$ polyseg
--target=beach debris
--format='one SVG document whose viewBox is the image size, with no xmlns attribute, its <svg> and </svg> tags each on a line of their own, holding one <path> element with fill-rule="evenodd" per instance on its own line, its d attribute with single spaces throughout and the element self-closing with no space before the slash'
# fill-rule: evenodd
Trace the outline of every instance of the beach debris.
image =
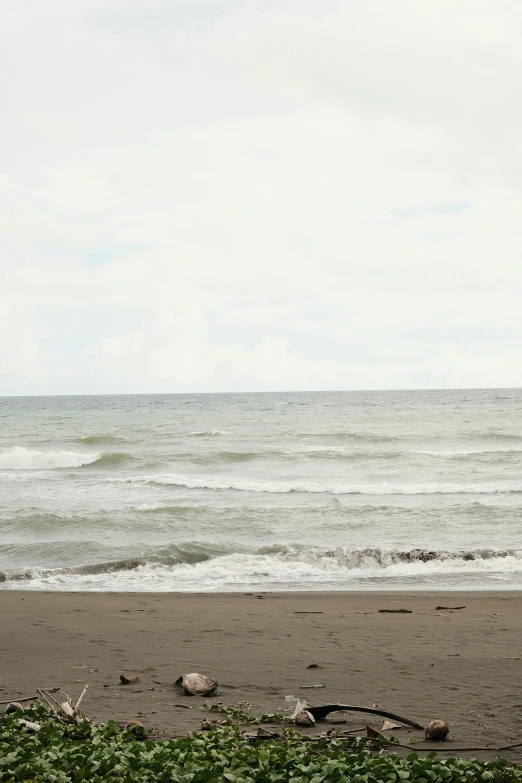
<svg viewBox="0 0 522 783">
<path fill-rule="evenodd" d="M 379 613 L 383 613 L 402 614 L 408 614 L 412 613 L 412 610 L 408 609 L 381 609 L 380 608 Z"/>
<path fill-rule="evenodd" d="M 302 689 L 324 688 L 326 687 L 324 683 L 320 682 L 322 683 L 316 683 L 308 685 L 303 685 L 299 687 Z"/>
<path fill-rule="evenodd" d="M 138 739 L 146 739 L 147 733 L 142 723 L 138 720 L 131 720 L 126 724 L 124 728 L 124 732 L 130 733 L 134 735 Z"/>
<path fill-rule="evenodd" d="M 124 674 L 121 674 L 119 680 L 120 678 L 120 683 L 124 685 L 132 684 L 140 681 L 140 680 L 139 676 L 131 676 L 129 677 Z"/>
<path fill-rule="evenodd" d="M 307 708 L 317 721 L 323 720 L 328 715 L 332 712 L 341 711 L 353 711 L 377 715 L 384 718 L 397 721 L 416 729 L 423 731 L 424 727 L 413 721 L 392 713 L 376 709 L 358 706 L 337 704 L 333 704 L 316 707 L 311 707 Z"/>
<path fill-rule="evenodd" d="M 302 709 L 296 714 L 294 719 L 296 725 L 301 726 L 309 726 L 314 725 L 316 721 L 314 717 L 310 711 L 306 709 Z"/>
<path fill-rule="evenodd" d="M 8 714 L 12 713 L 16 711 L 21 711 L 25 710 L 21 703 L 17 702 L 12 702 L 8 703 L 4 713 Z"/>
<path fill-rule="evenodd" d="M 191 673 L 180 676 L 175 682 L 175 683 L 182 691 L 184 695 L 189 696 L 197 695 L 202 696 L 208 696 L 215 695 L 218 687 L 218 682 L 210 677 L 197 673 Z"/>
<path fill-rule="evenodd" d="M 292 613 L 297 614 L 323 614 L 323 611 L 295 611 Z"/>
<path fill-rule="evenodd" d="M 23 719 L 19 719 L 19 723 L 22 727 L 26 729 L 28 733 L 32 734 L 37 733 L 42 730 L 42 725 L 38 723 L 30 721 Z"/>
<path fill-rule="evenodd" d="M 60 706 L 62 710 L 67 716 L 67 717 L 72 718 L 74 717 L 74 710 L 71 703 L 68 701 L 66 701 L 62 703 L 61 702 Z"/>
<path fill-rule="evenodd" d="M 449 727 L 446 722 L 442 720 L 437 719 L 429 722 L 425 730 L 425 736 L 427 740 L 440 741 L 444 741 L 449 733 Z"/>
<path fill-rule="evenodd" d="M 365 731 L 366 729 L 366 736 L 371 739 L 383 739 L 383 735 L 378 731 L 372 728 L 371 726 L 367 725 Z"/>
<path fill-rule="evenodd" d="M 380 732 L 392 730 L 402 729 L 404 728 L 401 724 L 397 723 L 387 720 L 385 720 L 381 728 Z"/>
<path fill-rule="evenodd" d="M 467 607 L 465 606 L 452 606 L 454 607 L 438 605 L 440 606 L 436 606 L 436 611 L 443 610 L 452 610 L 450 611 L 464 609 Z"/>
<path fill-rule="evenodd" d="M 86 685 L 79 697 L 74 706 L 70 697 L 65 692 L 66 700 L 61 703 L 49 692 L 44 689 L 37 688 L 37 692 L 41 701 L 46 705 L 61 723 L 70 723 L 79 724 L 87 720 L 84 714 L 80 711 L 79 707 L 88 689 L 88 685 Z"/>
<path fill-rule="evenodd" d="M 19 700 L 17 702 L 13 699 L 9 699 L 5 701 L 0 701 L 0 705 L 7 705 L 7 707 L 11 704 L 21 704 L 25 702 L 37 700 L 39 696 L 34 696 L 26 697 L 20 698 L 22 697 L 14 697 Z M 24 709 L 21 705 L 19 709 Z"/>
<path fill-rule="evenodd" d="M 124 728 L 124 731 L 128 731 L 133 728 L 138 727 L 143 727 L 143 725 L 140 721 L 136 720 L 132 720 L 127 723 Z"/>
<path fill-rule="evenodd" d="M 259 726 L 256 731 L 243 733 L 243 737 L 249 741 L 264 740 L 277 739 L 281 737 L 281 734 L 277 732 L 267 730 L 260 726 Z"/>
<path fill-rule="evenodd" d="M 288 696 L 284 698 L 289 704 L 295 703 L 295 708 L 291 718 L 295 719 L 298 714 L 302 711 L 308 709 L 307 701 L 298 699 L 292 696 Z"/>
<path fill-rule="evenodd" d="M 316 669 L 323 668 L 318 664 L 312 663 L 314 664 L 310 664 L 305 668 L 310 669 Z"/>
</svg>

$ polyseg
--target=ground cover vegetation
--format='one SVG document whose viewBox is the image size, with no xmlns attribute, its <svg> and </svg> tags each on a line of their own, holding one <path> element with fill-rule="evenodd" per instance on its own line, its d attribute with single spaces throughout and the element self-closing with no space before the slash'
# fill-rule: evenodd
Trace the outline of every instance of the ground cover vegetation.
<svg viewBox="0 0 522 783">
<path fill-rule="evenodd" d="M 313 741 L 287 728 L 282 736 L 264 739 L 246 735 L 232 718 L 201 733 L 191 733 L 188 737 L 161 741 L 151 739 L 146 731 L 139 725 L 125 731 L 112 722 L 96 725 L 86 720 L 76 725 L 63 725 L 39 703 L 26 710 L 12 713 L 0 719 L 0 783 L 84 783 L 222 783 L 324 783 L 391 783 L 405 781 L 412 783 L 472 783 L 477 780 L 504 783 L 522 780 L 522 769 L 503 760 L 488 762 L 464 759 L 439 760 L 434 752 L 423 758 L 414 752 L 402 759 L 393 753 L 393 745 L 381 746 L 364 738 L 323 738 Z M 32 733 L 20 723 L 20 718 L 41 724 L 40 732 Z"/>
</svg>

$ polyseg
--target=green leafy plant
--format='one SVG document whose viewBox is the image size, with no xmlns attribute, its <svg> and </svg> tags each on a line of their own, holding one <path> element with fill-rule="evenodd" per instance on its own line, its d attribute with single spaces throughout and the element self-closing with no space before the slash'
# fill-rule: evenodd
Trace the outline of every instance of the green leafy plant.
<svg viewBox="0 0 522 783">
<path fill-rule="evenodd" d="M 251 741 L 234 725 L 222 725 L 207 733 L 192 733 L 186 738 L 159 742 L 137 737 L 133 732 L 124 732 L 112 721 L 96 726 L 86 722 L 76 726 L 64 726 L 46 712 L 42 706 L 36 705 L 28 710 L 6 716 L 0 720 L 0 783 L 223 783 L 381 783 L 408 781 L 412 783 L 473 783 L 478 780 L 493 783 L 515 783 L 522 780 L 522 767 L 513 766 L 503 759 L 487 763 L 461 759 L 438 760 L 434 752 L 421 759 L 415 752 L 404 758 L 389 754 L 374 754 L 360 748 L 362 740 L 326 739 L 313 742 L 290 730 L 282 740 Z M 43 726 L 37 734 L 29 734 L 19 723 L 20 716 L 39 723 Z"/>
</svg>

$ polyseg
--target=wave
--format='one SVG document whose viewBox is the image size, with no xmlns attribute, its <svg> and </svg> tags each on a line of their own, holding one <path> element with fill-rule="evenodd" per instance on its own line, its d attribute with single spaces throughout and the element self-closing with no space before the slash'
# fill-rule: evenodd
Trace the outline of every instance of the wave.
<svg viewBox="0 0 522 783">
<path fill-rule="evenodd" d="M 482 432 L 471 432 L 467 434 L 467 438 L 473 440 L 491 440 L 513 442 L 522 442 L 522 434 L 516 433 L 508 433 L 500 431 L 490 430 Z"/>
<path fill-rule="evenodd" d="M 108 466 L 120 464 L 124 462 L 134 461 L 136 458 L 131 454 L 124 452 L 108 452 L 100 455 L 96 460 L 89 464 L 93 466 Z"/>
<path fill-rule="evenodd" d="M 151 503 L 144 503 L 137 507 L 136 508 L 137 511 L 148 512 L 175 513 L 185 513 L 189 512 L 192 514 L 208 513 L 213 510 L 211 507 L 207 506 L 179 505 L 157 502 Z"/>
<path fill-rule="evenodd" d="M 231 435 L 232 433 L 223 430 L 215 429 L 216 430 L 202 431 L 194 431 L 190 432 L 190 436 L 201 437 L 213 437 Z"/>
<path fill-rule="evenodd" d="M 303 431 L 295 433 L 289 432 L 287 434 L 299 439 L 320 438 L 327 438 L 337 440 L 344 440 L 351 441 L 385 443 L 390 442 L 396 442 L 400 440 L 400 437 L 375 433 L 368 433 L 356 431 L 344 431 L 331 431 L 311 432 Z"/>
<path fill-rule="evenodd" d="M 68 468 L 78 468 L 90 466 L 112 466 L 135 458 L 130 454 L 121 452 L 100 453 L 96 452 L 50 451 L 42 451 L 29 449 L 22 447 L 17 447 L 7 452 L 0 454 L 0 470 L 48 470 Z"/>
<path fill-rule="evenodd" d="M 134 571 L 147 566 L 173 566 L 182 564 L 189 565 L 205 561 L 220 554 L 223 550 L 211 545 L 193 544 L 189 543 L 182 545 L 172 545 L 161 549 L 158 553 L 143 557 L 133 557 L 76 566 L 57 568 L 29 568 L 7 571 L 0 571 L 0 582 L 29 580 L 39 576 L 92 576 L 122 572 Z"/>
<path fill-rule="evenodd" d="M 440 458 L 447 458 L 457 460 L 461 459 L 466 460 L 470 458 L 491 460 L 498 459 L 504 459 L 522 456 L 522 448 L 513 448 L 509 449 L 501 448 L 490 448 L 488 449 L 475 449 L 467 450 L 463 449 L 447 450 L 430 450 L 403 452 L 407 454 L 419 455 Z"/>
<path fill-rule="evenodd" d="M 360 484 L 320 483 L 297 481 L 273 481 L 263 482 L 247 480 L 203 477 L 205 478 L 165 475 L 156 476 L 112 477 L 104 480 L 111 483 L 136 483 L 176 487 L 188 489 L 198 489 L 219 491 L 228 490 L 261 493 L 272 493 L 277 494 L 300 493 L 342 495 L 423 495 L 446 494 L 506 494 L 522 492 L 522 484 L 487 484 L 471 483 L 467 484 L 428 482 L 420 484 L 391 484 L 385 481 L 378 484 Z"/>
<path fill-rule="evenodd" d="M 60 468 L 80 467 L 94 463 L 103 456 L 99 453 L 81 453 L 70 451 L 43 451 L 33 450 L 22 447 L 16 447 L 9 451 L 0 454 L 0 470 L 46 470 Z"/>
<path fill-rule="evenodd" d="M 124 589 L 177 590 L 228 589 L 253 583 L 274 589 L 302 589 L 319 585 L 342 588 L 354 579 L 376 583 L 380 580 L 417 578 L 417 584 L 429 585 L 429 580 L 438 577 L 470 577 L 481 575 L 494 580 L 502 578 L 509 582 L 519 578 L 522 571 L 522 549 L 428 550 L 424 549 L 348 548 L 327 549 L 298 547 L 270 547 L 251 552 L 221 552 L 211 545 L 186 544 L 167 548 L 153 556 L 118 560 L 59 569 L 25 569 L 9 572 L 0 572 L 0 582 L 13 586 L 21 581 L 34 583 L 34 587 L 56 587 L 64 589 Z"/>
<path fill-rule="evenodd" d="M 127 442 L 125 438 L 118 436 L 111 435 L 107 434 L 92 434 L 75 439 L 75 442 L 87 445 L 96 445 L 115 444 L 119 444 Z"/>
<path fill-rule="evenodd" d="M 507 461 L 522 457 L 522 449 L 505 449 L 499 448 L 464 450 L 439 450 L 355 449 L 339 446 L 296 446 L 286 449 L 261 449 L 257 451 L 217 451 L 204 454 L 192 453 L 178 453 L 170 457 L 178 462 L 191 462 L 200 464 L 248 462 L 258 460 L 327 460 L 343 462 L 348 461 L 395 461 L 416 459 L 420 457 L 439 460 L 467 461 L 471 458 L 480 461 Z"/>
</svg>

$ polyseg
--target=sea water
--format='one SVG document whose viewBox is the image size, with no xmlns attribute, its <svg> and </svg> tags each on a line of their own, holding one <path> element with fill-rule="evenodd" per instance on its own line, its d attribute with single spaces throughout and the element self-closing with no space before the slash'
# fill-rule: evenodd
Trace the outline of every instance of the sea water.
<svg viewBox="0 0 522 783">
<path fill-rule="evenodd" d="M 176 591 L 510 588 L 522 587 L 522 390 L 482 390 L 98 396 L 0 398 L 0 589 Z"/>
</svg>

